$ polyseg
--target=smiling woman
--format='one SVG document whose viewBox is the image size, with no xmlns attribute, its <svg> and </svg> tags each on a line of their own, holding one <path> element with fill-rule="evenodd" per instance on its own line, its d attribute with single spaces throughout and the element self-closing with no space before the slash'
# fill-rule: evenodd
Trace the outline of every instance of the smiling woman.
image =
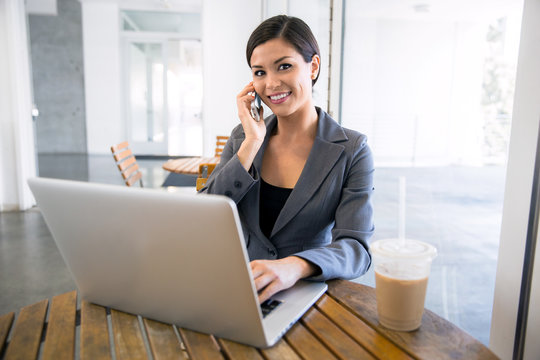
<svg viewBox="0 0 540 360">
<path fill-rule="evenodd" d="M 299 110 L 308 102 L 312 102 L 311 90 L 319 74 L 320 58 L 318 54 L 313 54 L 309 61 L 305 61 L 304 57 L 286 40 L 282 38 L 276 38 L 265 42 L 255 48 L 251 56 L 252 62 L 251 66 L 253 74 L 253 87 L 260 96 L 264 97 L 273 105 L 272 109 L 277 116 L 287 116 Z M 289 106 L 275 106 L 284 104 Z M 313 105 L 308 108 L 314 110 Z"/>
<path fill-rule="evenodd" d="M 264 301 L 275 293 L 291 286 L 301 278 L 322 281 L 334 278 L 355 278 L 365 273 L 370 264 L 367 242 L 373 232 L 373 214 L 371 200 L 373 189 L 373 165 L 372 156 L 364 135 L 342 127 L 324 111 L 314 105 L 312 91 L 319 74 L 321 63 L 318 44 L 309 27 L 298 18 L 281 15 L 266 20 L 255 29 L 248 42 L 246 52 L 248 64 L 252 68 L 253 81 L 246 85 L 237 96 L 238 116 L 241 124 L 234 129 L 224 150 L 220 162 L 201 191 L 228 196 L 236 202 L 241 219 L 252 270 L 260 300 Z M 256 92 L 273 113 L 263 121 L 256 121 L 249 112 Z"/>
</svg>

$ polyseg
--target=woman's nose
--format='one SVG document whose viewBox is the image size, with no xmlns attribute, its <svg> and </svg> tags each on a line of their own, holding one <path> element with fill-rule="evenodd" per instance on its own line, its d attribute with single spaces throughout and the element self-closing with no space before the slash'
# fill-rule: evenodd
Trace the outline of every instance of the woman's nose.
<svg viewBox="0 0 540 360">
<path fill-rule="evenodd" d="M 272 74 L 268 74 L 266 78 L 266 86 L 267 88 L 272 89 L 279 87 L 279 86 L 281 83 L 281 82 L 278 76 Z"/>
</svg>

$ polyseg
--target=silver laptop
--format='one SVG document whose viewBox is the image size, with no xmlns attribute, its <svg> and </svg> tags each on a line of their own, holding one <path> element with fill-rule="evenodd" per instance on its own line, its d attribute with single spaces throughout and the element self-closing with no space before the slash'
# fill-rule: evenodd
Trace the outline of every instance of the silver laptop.
<svg viewBox="0 0 540 360">
<path fill-rule="evenodd" d="M 42 178 L 32 178 L 28 182 L 47 224 L 83 298 L 94 303 L 224 338 L 258 347 L 272 346 L 327 289 L 327 285 L 320 282 L 300 281 L 292 288 L 275 295 L 269 307 L 274 309 L 264 317 L 257 297 L 241 227 L 235 203 L 225 196 L 175 193 L 154 189 L 146 189 Z"/>
</svg>

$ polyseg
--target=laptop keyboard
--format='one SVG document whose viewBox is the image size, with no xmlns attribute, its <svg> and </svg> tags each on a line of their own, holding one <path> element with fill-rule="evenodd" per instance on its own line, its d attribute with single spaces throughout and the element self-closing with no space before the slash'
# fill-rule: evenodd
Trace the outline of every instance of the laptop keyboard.
<svg viewBox="0 0 540 360">
<path fill-rule="evenodd" d="M 282 303 L 281 301 L 273 299 L 269 299 L 260 304 L 261 310 L 264 318 L 269 314 Z"/>
</svg>

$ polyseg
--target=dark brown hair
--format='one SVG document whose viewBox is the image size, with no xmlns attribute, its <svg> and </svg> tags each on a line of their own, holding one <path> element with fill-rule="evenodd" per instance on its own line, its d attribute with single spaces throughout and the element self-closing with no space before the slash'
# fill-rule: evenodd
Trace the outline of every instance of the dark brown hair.
<svg viewBox="0 0 540 360">
<path fill-rule="evenodd" d="M 282 38 L 292 45 L 301 55 L 306 62 L 311 62 L 314 55 L 320 56 L 320 52 L 317 41 L 308 25 L 302 20 L 298 18 L 284 15 L 279 15 L 270 18 L 262 22 L 252 33 L 248 41 L 246 49 L 246 55 L 248 64 L 251 68 L 251 57 L 253 52 L 256 47 L 270 40 L 277 38 Z M 311 82 L 314 86 L 319 76 L 320 70 L 316 78 Z"/>
</svg>

